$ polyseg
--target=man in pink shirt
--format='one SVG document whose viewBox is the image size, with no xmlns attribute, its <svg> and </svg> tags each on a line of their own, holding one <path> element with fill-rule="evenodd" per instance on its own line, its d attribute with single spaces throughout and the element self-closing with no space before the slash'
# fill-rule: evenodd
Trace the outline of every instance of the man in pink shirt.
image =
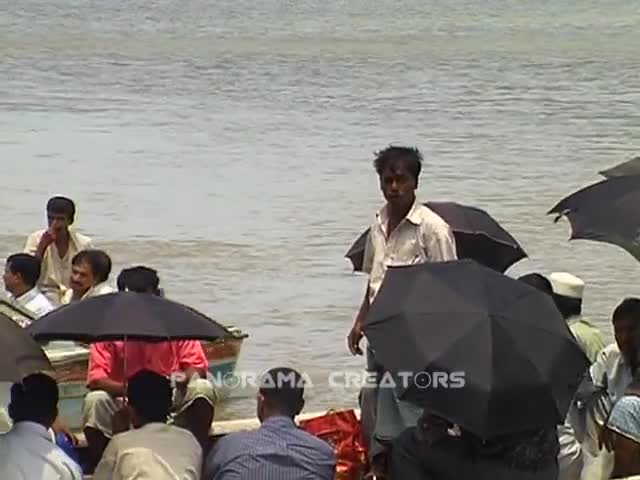
<svg viewBox="0 0 640 480">
<path fill-rule="evenodd" d="M 112 341 L 95 343 L 90 346 L 87 386 L 90 391 L 85 398 L 83 409 L 84 432 L 87 442 L 92 464 L 96 465 L 113 434 L 112 427 L 112 417 L 124 406 L 125 381 L 141 370 L 146 369 L 176 380 L 174 395 L 174 406 L 177 412 L 175 423 L 191 430 L 197 437 L 201 437 L 202 423 L 206 424 L 207 433 L 213 419 L 216 396 L 213 386 L 206 378 L 208 367 L 208 361 L 200 342 L 191 340 L 154 343 L 138 341 Z M 119 290 L 129 290 L 152 294 L 159 294 L 159 280 L 155 271 L 145 267 L 136 267 L 122 271 L 118 279 Z M 207 407 L 202 409 L 202 402 Z"/>
</svg>

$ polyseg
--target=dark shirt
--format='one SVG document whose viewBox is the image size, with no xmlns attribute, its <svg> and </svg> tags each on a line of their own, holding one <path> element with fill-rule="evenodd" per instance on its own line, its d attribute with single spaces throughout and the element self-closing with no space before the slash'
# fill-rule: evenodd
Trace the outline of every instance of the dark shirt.
<svg viewBox="0 0 640 480">
<path fill-rule="evenodd" d="M 557 458 L 558 446 L 557 435 L 553 438 L 551 431 L 523 436 L 524 444 L 516 440 L 511 444 L 501 441 L 479 444 L 474 440 L 462 437 L 443 436 L 430 446 L 420 440 L 415 427 L 404 431 L 394 442 L 392 450 L 392 477 L 404 480 L 456 480 L 470 478 L 477 480 L 558 480 L 558 467 Z"/>
</svg>

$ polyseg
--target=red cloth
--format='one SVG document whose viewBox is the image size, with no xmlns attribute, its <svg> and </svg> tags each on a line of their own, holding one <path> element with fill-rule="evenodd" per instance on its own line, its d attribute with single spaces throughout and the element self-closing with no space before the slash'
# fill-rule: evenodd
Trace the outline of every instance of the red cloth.
<svg viewBox="0 0 640 480">
<path fill-rule="evenodd" d="M 367 451 L 359 421 L 353 409 L 344 411 L 330 411 L 325 415 L 300 422 L 300 427 L 306 431 L 326 441 L 333 447 L 336 454 L 336 480 L 360 480 L 368 468 Z"/>
<path fill-rule="evenodd" d="M 127 371 L 125 376 L 124 367 L 125 342 L 119 341 L 94 343 L 90 347 L 87 383 L 100 379 L 108 378 L 114 381 L 123 382 L 140 370 L 147 369 L 168 377 L 173 373 L 183 371 L 191 367 L 199 369 L 207 369 L 209 364 L 200 341 L 175 341 L 155 343 L 128 340 L 126 343 Z"/>
</svg>

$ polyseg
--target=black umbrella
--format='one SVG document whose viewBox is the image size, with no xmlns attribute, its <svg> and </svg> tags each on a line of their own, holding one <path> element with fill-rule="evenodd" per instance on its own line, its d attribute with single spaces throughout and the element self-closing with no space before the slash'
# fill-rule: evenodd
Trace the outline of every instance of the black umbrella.
<svg viewBox="0 0 640 480">
<path fill-rule="evenodd" d="M 470 260 L 461 260 L 389 268 L 364 325 L 364 332 L 374 351 L 376 359 L 400 381 L 406 377 L 410 382 L 399 389 L 401 398 L 414 402 L 484 438 L 546 426 L 552 427 L 564 421 L 572 399 L 589 362 L 550 297 L 543 292 Z"/>
<path fill-rule="evenodd" d="M 567 217 L 571 225 L 572 231 L 570 240 L 582 239 L 608 243 L 616 245 L 626 250 L 633 255 L 636 259 L 640 260 L 640 197 L 640 175 L 633 176 L 621 176 L 605 180 L 584 188 L 562 200 L 547 213 L 557 215 L 556 222 L 563 216 Z"/>
<path fill-rule="evenodd" d="M 10 318 L 4 314 L 0 314 L 0 366 L 0 381 L 5 382 L 19 382 L 25 377 L 31 374 L 39 372 L 53 372 L 54 369 L 40 345 L 21 327 Z"/>
<path fill-rule="evenodd" d="M 435 212 L 449 224 L 455 236 L 459 258 L 469 258 L 500 272 L 504 272 L 512 265 L 527 256 L 523 249 L 513 237 L 493 218 L 485 211 L 478 208 L 459 204 L 454 202 L 429 202 L 424 204 Z M 351 262 L 355 271 L 362 271 L 364 252 L 369 230 L 368 228 L 354 243 L 345 255 Z"/>
<path fill-rule="evenodd" d="M 607 178 L 612 178 L 621 176 L 625 176 L 640 175 L 640 156 L 638 156 L 626 162 L 622 163 L 610 168 L 599 172 L 602 175 Z"/>
<path fill-rule="evenodd" d="M 125 339 L 134 340 L 155 341 L 189 339 L 198 340 L 214 340 L 224 337 L 227 333 L 224 327 L 196 310 L 176 302 L 152 294 L 129 292 L 117 292 L 90 298 L 66 305 L 45 315 L 28 327 L 28 331 L 38 340 L 66 340 L 90 343 L 98 341 L 119 340 Z"/>
</svg>

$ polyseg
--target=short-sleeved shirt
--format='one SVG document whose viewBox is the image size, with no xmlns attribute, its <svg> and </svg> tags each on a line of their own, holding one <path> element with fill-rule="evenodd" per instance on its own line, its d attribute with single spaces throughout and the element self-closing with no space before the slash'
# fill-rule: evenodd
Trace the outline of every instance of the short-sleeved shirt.
<svg viewBox="0 0 640 480">
<path fill-rule="evenodd" d="M 612 411 L 607 424 L 608 428 L 633 441 L 640 444 L 640 397 L 633 395 L 625 395 L 619 399 L 613 407 Z"/>
<path fill-rule="evenodd" d="M 620 398 L 624 396 L 625 391 L 631 383 L 633 379 L 631 370 L 615 342 L 606 347 L 598 354 L 595 362 L 590 368 L 590 374 L 595 386 L 606 389 L 610 402 L 614 403 Z"/>
<path fill-rule="evenodd" d="M 56 304 L 60 302 L 66 290 L 70 288 L 71 266 L 72 259 L 79 251 L 93 248 L 92 239 L 75 231 L 70 229 L 69 234 L 70 241 L 68 249 L 64 257 L 61 257 L 54 241 L 46 250 L 42 259 L 41 275 L 38 284 L 41 291 Z M 31 234 L 27 239 L 24 251 L 32 255 L 35 255 L 39 243 L 46 230 L 40 230 Z"/>
<path fill-rule="evenodd" d="M 363 271 L 369 274 L 369 301 L 373 301 L 382 283 L 388 266 L 408 265 L 427 262 L 449 261 L 457 259 L 456 243 L 450 226 L 438 215 L 426 206 L 421 204 L 416 201 L 408 213 L 391 234 L 387 235 L 387 227 L 389 218 L 387 205 L 377 212 L 375 220 L 371 226 L 365 250 L 363 264 Z"/>
<path fill-rule="evenodd" d="M 126 347 L 127 373 L 124 372 L 125 342 L 120 341 L 100 342 L 90 345 L 88 376 L 87 383 L 105 378 L 118 382 L 123 382 L 142 369 L 148 369 L 161 375 L 169 377 L 172 373 L 181 372 L 190 368 L 203 369 L 208 369 L 208 361 L 201 343 L 194 340 L 182 340 L 157 343 L 127 340 Z"/>
</svg>

